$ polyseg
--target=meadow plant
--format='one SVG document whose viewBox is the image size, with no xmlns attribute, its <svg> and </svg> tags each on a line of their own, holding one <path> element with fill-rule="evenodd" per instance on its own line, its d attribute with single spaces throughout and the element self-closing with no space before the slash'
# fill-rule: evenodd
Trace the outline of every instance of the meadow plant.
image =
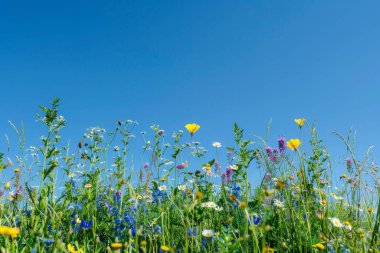
<svg viewBox="0 0 380 253">
<path fill-rule="evenodd" d="M 379 194 L 378 169 L 368 152 L 362 160 L 356 157 L 352 133 L 346 138 L 336 133 L 346 146 L 344 153 L 345 159 L 338 164 L 345 167 L 345 171 L 334 181 L 335 167 L 326 148 L 318 135 L 316 128 L 304 119 L 295 119 L 297 136 L 286 136 L 278 138 L 276 144 L 260 138 L 249 139 L 237 124 L 233 125 L 234 145 L 226 147 L 219 142 L 210 143 L 211 151 L 206 149 L 197 138 L 197 131 L 201 131 L 199 124 L 193 123 L 167 137 L 166 131 L 154 124 L 149 132 L 140 132 L 144 144 L 139 151 L 135 144 L 137 123 L 131 120 L 115 122 L 115 130 L 109 132 L 99 127 L 88 128 L 81 139 L 76 141 L 75 145 L 62 143 L 61 133 L 66 126 L 66 119 L 59 114 L 59 100 L 55 99 L 50 107 L 40 107 L 42 114 L 37 117 L 46 130 L 46 135 L 42 136 L 40 145 L 25 148 L 25 133 L 11 123 L 19 137 L 20 154 L 0 154 L 1 185 L 0 190 L 0 252 L 244 252 L 379 252 L 379 225 L 380 215 L 377 208 Z M 141 160 L 135 158 L 135 154 L 140 154 Z"/>
</svg>

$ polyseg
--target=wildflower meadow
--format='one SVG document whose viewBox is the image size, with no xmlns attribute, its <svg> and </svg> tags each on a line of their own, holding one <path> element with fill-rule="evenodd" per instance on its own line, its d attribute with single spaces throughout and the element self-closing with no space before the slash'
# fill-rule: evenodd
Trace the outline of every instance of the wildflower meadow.
<svg viewBox="0 0 380 253">
<path fill-rule="evenodd" d="M 114 129 L 91 127 L 86 130 L 81 139 L 64 142 L 60 135 L 70 125 L 59 112 L 59 100 L 55 99 L 49 107 L 40 106 L 38 119 L 46 132 L 34 146 L 26 146 L 24 128 L 10 122 L 19 139 L 16 155 L 3 150 L 0 157 L 0 252 L 129 252 L 260 252 L 264 253 L 277 252 L 379 252 L 379 227 L 380 215 L 378 211 L 379 197 L 378 168 L 369 151 L 364 157 L 358 157 L 355 152 L 355 143 L 352 134 L 345 136 L 335 132 L 337 141 L 343 142 L 346 148 L 338 152 L 345 158 L 337 163 L 333 163 L 327 149 L 319 136 L 315 125 L 306 119 L 289 119 L 288 124 L 294 125 L 294 136 L 282 136 L 274 143 L 268 143 L 268 137 L 256 137 L 248 134 L 236 124 L 230 127 L 234 134 L 234 145 L 226 146 L 216 140 L 212 143 L 203 143 L 197 136 L 202 126 L 189 120 L 188 124 L 178 127 L 178 131 L 170 134 L 156 124 L 149 129 L 140 129 L 137 122 L 129 120 L 116 120 Z M 135 139 L 143 140 L 144 146 L 134 146 Z M 344 168 L 343 173 L 336 174 L 336 166 Z"/>
</svg>

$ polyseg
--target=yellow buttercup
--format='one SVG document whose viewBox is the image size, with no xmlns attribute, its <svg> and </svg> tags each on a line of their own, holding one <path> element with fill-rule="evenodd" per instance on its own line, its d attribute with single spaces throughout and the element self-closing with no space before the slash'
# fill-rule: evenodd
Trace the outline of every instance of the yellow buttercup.
<svg viewBox="0 0 380 253">
<path fill-rule="evenodd" d="M 200 127 L 198 124 L 194 123 L 191 124 L 186 124 L 185 127 L 189 132 L 191 135 L 192 135 L 201 128 Z"/>
<path fill-rule="evenodd" d="M 307 119 L 295 119 L 294 121 L 297 123 L 300 128 L 303 126 L 306 120 Z"/>
<path fill-rule="evenodd" d="M 301 141 L 298 139 L 289 139 L 291 140 L 287 141 L 287 147 L 292 150 L 297 150 L 297 148 L 301 145 Z"/>
</svg>

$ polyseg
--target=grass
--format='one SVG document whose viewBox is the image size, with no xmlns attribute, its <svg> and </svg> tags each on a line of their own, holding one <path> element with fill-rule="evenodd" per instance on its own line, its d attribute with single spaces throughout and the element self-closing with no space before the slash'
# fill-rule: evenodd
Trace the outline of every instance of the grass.
<svg viewBox="0 0 380 253">
<path fill-rule="evenodd" d="M 0 191 L 0 252 L 267 252 L 379 252 L 379 244 L 378 179 L 377 166 L 372 161 L 369 153 L 361 160 L 356 157 L 351 134 L 348 138 L 336 134 L 346 145 L 344 166 L 346 170 L 335 183 L 332 179 L 332 165 L 329 154 L 313 125 L 297 120 L 301 138 L 287 141 L 283 138 L 278 139 L 278 148 L 270 148 L 265 140 L 257 137 L 256 142 L 247 138 L 242 129 L 234 125 L 234 146 L 223 148 L 220 143 L 212 143 L 216 152 L 209 152 L 195 139 L 199 128 L 196 124 L 187 125 L 185 131 L 177 131 L 170 137 L 156 125 L 150 127 L 154 137 L 148 141 L 148 134 L 142 132 L 144 143 L 140 162 L 135 161 L 134 154 L 139 152 L 132 150 L 136 123 L 132 121 L 117 121 L 114 131 L 108 132 L 100 128 L 90 128 L 76 145 L 62 145 L 60 134 L 67 122 L 58 112 L 58 98 L 49 107 L 40 107 L 42 115 L 37 117 L 47 129 L 46 137 L 41 137 L 41 145 L 26 150 L 24 132 L 12 124 L 19 137 L 20 154 L 14 157 L 15 162 L 1 154 L 0 159 L 1 186 Z M 247 180 L 260 171 L 263 177 L 253 182 Z"/>
</svg>

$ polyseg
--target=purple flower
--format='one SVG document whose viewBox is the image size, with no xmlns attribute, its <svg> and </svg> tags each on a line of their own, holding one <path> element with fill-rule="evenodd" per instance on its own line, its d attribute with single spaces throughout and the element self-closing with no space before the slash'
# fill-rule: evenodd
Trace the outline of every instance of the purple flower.
<svg viewBox="0 0 380 253">
<path fill-rule="evenodd" d="M 351 169 L 352 167 L 353 160 L 352 159 L 348 157 L 348 158 L 345 159 L 346 163 L 347 169 Z"/>
<path fill-rule="evenodd" d="M 230 182 L 231 181 L 231 177 L 230 176 L 227 172 L 223 172 L 222 175 L 224 182 Z"/>
<path fill-rule="evenodd" d="M 271 179 L 271 175 L 268 171 L 265 176 L 266 180 L 270 181 L 269 180 Z"/>
<path fill-rule="evenodd" d="M 147 163 L 144 163 L 144 168 L 147 169 L 149 167 L 149 163 L 145 162 Z"/>
<path fill-rule="evenodd" d="M 276 157 L 274 153 L 273 152 L 272 148 L 268 146 L 265 148 L 265 149 L 268 156 L 271 160 L 271 161 L 275 161 L 276 159 Z"/>
<path fill-rule="evenodd" d="M 180 164 L 176 166 L 178 170 L 179 169 L 184 169 L 185 166 L 182 164 Z"/>
<path fill-rule="evenodd" d="M 286 148 L 286 139 L 283 137 L 282 137 L 278 139 L 278 146 L 281 154 L 282 153 L 283 153 Z"/>
</svg>

